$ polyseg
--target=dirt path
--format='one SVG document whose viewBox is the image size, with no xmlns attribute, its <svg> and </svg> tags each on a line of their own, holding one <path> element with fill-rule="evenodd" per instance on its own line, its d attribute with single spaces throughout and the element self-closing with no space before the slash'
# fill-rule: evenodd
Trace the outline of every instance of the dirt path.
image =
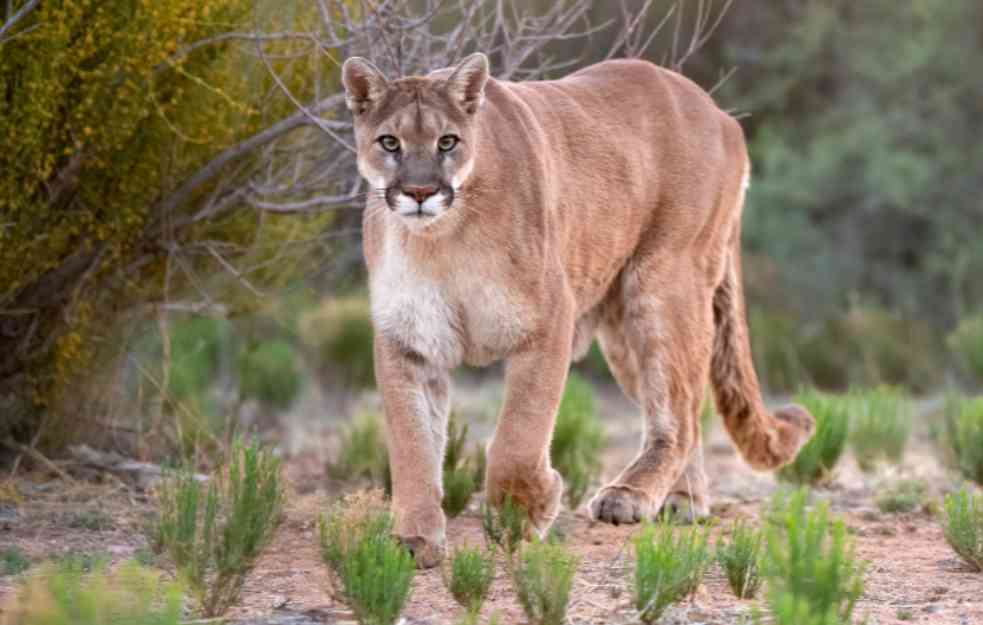
<svg viewBox="0 0 983 625">
<path fill-rule="evenodd" d="M 983 625 L 983 575 L 970 572 L 946 546 L 936 521 L 927 514 L 884 515 L 873 504 L 880 484 L 900 476 L 925 479 L 934 498 L 951 485 L 951 478 L 937 462 L 926 439 L 916 439 L 902 467 L 889 475 L 873 478 L 862 475 L 849 457 L 842 465 L 830 490 L 817 491 L 846 521 L 855 538 L 858 555 L 868 561 L 866 591 L 858 611 L 871 625 L 903 622 L 948 625 Z M 141 530 L 152 507 L 133 493 L 114 484 L 79 484 L 70 488 L 40 475 L 20 476 L 16 485 L 22 501 L 0 500 L 0 547 L 17 546 L 34 561 L 70 552 L 105 553 L 114 561 L 130 558 L 147 545 Z M 311 613 L 325 622 L 353 621 L 349 612 L 331 596 L 328 573 L 318 554 L 316 517 L 332 498 L 323 489 L 323 451 L 306 451 L 289 458 L 286 467 L 293 493 L 282 528 L 246 583 L 242 596 L 231 617 L 265 616 L 279 609 Z M 557 523 L 571 548 L 581 557 L 570 613 L 571 624 L 632 623 L 628 542 L 635 528 L 593 525 L 581 514 L 565 512 Z M 752 516 L 777 486 L 772 476 L 753 473 L 740 461 L 722 432 L 715 431 L 706 445 L 706 461 L 715 497 L 714 512 L 725 522 L 743 515 Z M 750 613 L 753 602 L 736 600 L 719 570 L 713 566 L 692 602 L 670 609 L 662 623 L 729 624 L 744 622 L 742 616 Z M 439 570 L 419 571 L 405 616 L 413 623 L 454 624 L 461 612 L 443 586 Z M 611 436 L 604 467 L 614 474 L 633 454 L 639 428 L 632 419 L 609 421 Z M 498 612 L 502 624 L 524 622 L 501 566 L 482 616 Z M 474 507 L 449 523 L 449 544 L 481 543 L 480 523 Z M 0 575 L 0 600 L 15 587 L 13 577 Z"/>
</svg>

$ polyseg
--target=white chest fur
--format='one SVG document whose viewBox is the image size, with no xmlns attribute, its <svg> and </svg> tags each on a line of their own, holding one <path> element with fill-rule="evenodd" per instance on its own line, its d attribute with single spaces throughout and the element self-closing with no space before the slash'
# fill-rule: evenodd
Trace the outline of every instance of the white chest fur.
<svg viewBox="0 0 983 625">
<path fill-rule="evenodd" d="M 418 353 L 428 361 L 442 368 L 452 368 L 463 362 L 482 365 L 504 357 L 523 337 L 522 305 L 509 289 L 479 274 L 479 260 L 459 264 L 460 273 L 439 281 L 432 278 L 423 266 L 415 266 L 396 242 L 388 240 L 380 264 L 371 272 L 370 283 L 373 321 L 377 332 L 388 337 L 407 349 Z"/>
</svg>

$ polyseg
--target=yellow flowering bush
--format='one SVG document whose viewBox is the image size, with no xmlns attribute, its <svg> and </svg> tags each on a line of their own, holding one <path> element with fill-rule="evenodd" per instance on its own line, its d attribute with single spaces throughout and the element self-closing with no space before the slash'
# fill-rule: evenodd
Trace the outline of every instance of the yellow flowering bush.
<svg viewBox="0 0 983 625">
<path fill-rule="evenodd" d="M 288 216 L 261 215 L 229 195 L 226 201 L 241 208 L 223 211 L 213 220 L 200 214 L 215 197 L 217 176 L 189 187 L 188 181 L 215 157 L 295 111 L 293 103 L 278 90 L 268 69 L 274 69 L 285 87 L 305 101 L 314 95 L 309 83 L 311 65 L 325 54 L 301 35 L 313 28 L 316 12 L 311 3 L 238 0 L 44 0 L 0 45 L 0 405 L 16 394 L 35 410 L 58 401 L 69 383 L 88 373 L 101 349 L 118 347 L 109 338 L 113 316 L 137 303 L 157 300 L 193 283 L 196 276 L 230 270 L 232 259 L 247 259 L 257 270 L 247 276 L 253 286 L 284 279 L 285 270 L 303 267 L 294 255 L 284 259 L 279 271 L 263 260 L 277 257 L 286 242 L 309 240 L 329 224 L 330 215 Z M 264 29 L 300 34 L 261 42 L 268 59 L 258 58 L 254 33 L 260 20 Z M 230 177 L 258 162 L 249 151 L 220 167 Z M 167 263 L 176 250 L 185 250 L 177 269 Z M 337 88 L 336 78 L 319 86 L 322 90 Z"/>
</svg>

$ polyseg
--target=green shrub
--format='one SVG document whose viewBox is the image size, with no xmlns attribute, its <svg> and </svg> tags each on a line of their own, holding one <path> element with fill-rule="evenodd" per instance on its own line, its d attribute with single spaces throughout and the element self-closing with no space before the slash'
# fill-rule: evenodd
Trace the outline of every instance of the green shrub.
<svg viewBox="0 0 983 625">
<path fill-rule="evenodd" d="M 739 519 L 733 525 L 729 541 L 718 539 L 716 551 L 717 560 L 724 571 L 732 590 L 738 598 L 746 599 L 754 597 L 761 584 L 761 561 L 763 553 L 763 533 Z"/>
<path fill-rule="evenodd" d="M 942 370 L 938 346 L 939 342 L 927 324 L 919 320 L 902 318 L 883 309 L 862 306 L 852 308 L 847 314 L 826 320 L 817 330 L 803 337 L 798 348 L 799 358 L 813 383 L 824 388 L 844 389 L 853 385 L 874 386 L 883 384 L 904 386 L 915 391 L 926 391 L 940 384 Z"/>
<path fill-rule="evenodd" d="M 369 300 L 363 296 L 349 296 L 325 301 L 318 310 L 303 317 L 300 323 L 302 340 L 311 347 L 316 359 L 316 367 L 322 379 L 334 385 L 357 389 L 371 388 L 375 385 L 373 357 L 373 331 L 371 322 Z"/>
<path fill-rule="evenodd" d="M 0 36 L 0 136 L 14 148 L 0 153 L 0 285 L 5 311 L 45 311 L 12 329 L 5 316 L 0 351 L 5 353 L 2 382 L 5 397 L 13 382 L 19 397 L 47 405 L 15 430 L 7 430 L 7 410 L 0 424 L 0 439 L 12 434 L 26 442 L 43 429 L 40 446 L 64 444 L 91 433 L 92 420 L 78 417 L 81 399 L 117 404 L 92 378 L 103 373 L 106 358 L 126 351 L 120 330 L 138 313 L 157 309 L 160 303 L 190 298 L 237 308 L 228 296 L 236 279 L 264 290 L 286 275 L 304 273 L 310 264 L 294 262 L 283 255 L 284 246 L 320 236 L 332 215 L 296 218 L 260 214 L 241 198 L 215 206 L 217 181 L 245 189 L 256 168 L 228 166 L 266 162 L 259 146 L 241 143 L 293 111 L 289 99 L 266 90 L 274 86 L 267 65 L 240 46 L 217 43 L 252 16 L 254 5 L 240 0 L 173 0 L 144 4 L 141 0 L 33 2 L 3 2 L 0 21 L 18 26 Z M 293 62 L 273 61 L 277 71 L 304 101 L 315 93 L 309 67 L 301 80 Z M 290 14 L 292 27 L 307 29 L 317 24 L 315 10 Z M 243 148 L 236 163 L 214 160 L 234 145 Z M 263 0 L 256 15 L 268 14 L 279 4 Z M 324 79 L 336 81 L 340 68 L 327 68 Z M 11 12 L 23 9 L 22 20 L 13 20 Z"/>
<path fill-rule="evenodd" d="M 333 573 L 332 581 L 342 600 L 349 604 L 361 624 L 365 625 L 388 625 L 394 623 L 407 599 L 415 567 L 412 555 L 392 539 L 392 518 L 381 490 L 372 490 L 350 494 L 319 518 L 319 540 L 322 557 Z"/>
<path fill-rule="evenodd" d="M 468 423 L 460 424 L 458 418 L 452 413 L 448 425 L 448 441 L 443 464 L 443 481 L 444 495 L 442 501 L 442 508 L 449 517 L 453 518 L 459 516 L 467 507 L 473 495 L 478 489 L 481 482 L 481 475 L 475 473 L 478 468 L 483 471 L 483 458 L 465 458 L 468 430 Z"/>
<path fill-rule="evenodd" d="M 774 392 L 791 391 L 807 383 L 830 389 L 846 389 L 854 385 L 875 386 L 882 384 L 898 385 L 918 391 L 928 391 L 940 382 L 941 361 L 936 337 L 928 325 L 918 320 L 900 318 L 882 309 L 867 307 L 855 307 L 846 313 L 830 317 L 818 323 L 808 324 L 793 315 L 779 312 L 750 310 L 748 320 L 756 367 L 766 388 Z"/>
<path fill-rule="evenodd" d="M 569 506 L 574 509 L 582 502 L 589 488 L 601 473 L 601 454 L 604 444 L 603 428 L 595 414 L 591 385 L 578 375 L 570 373 L 558 411 L 551 446 L 551 464 L 563 476 L 566 488 L 565 497 Z"/>
<path fill-rule="evenodd" d="M 279 459 L 260 448 L 257 442 L 245 447 L 237 440 L 233 446 L 228 469 L 214 471 L 205 494 L 191 469 L 182 471 L 166 480 L 161 492 L 159 517 L 154 530 L 155 546 L 171 557 L 195 594 L 202 612 L 207 617 L 220 615 L 235 601 L 247 574 L 252 568 L 262 549 L 268 544 L 280 520 L 283 501 Z"/>
<path fill-rule="evenodd" d="M 947 338 L 947 345 L 954 356 L 962 372 L 977 385 L 983 385 L 983 315 L 978 315 L 960 320 L 956 328 Z"/>
<path fill-rule="evenodd" d="M 863 565 L 855 560 L 853 544 L 842 520 L 830 520 L 826 503 L 811 511 L 807 509 L 807 490 L 800 489 L 790 494 L 778 493 L 772 501 L 768 513 L 769 524 L 765 527 L 765 554 L 762 570 L 767 587 L 766 604 L 776 622 L 791 625 L 799 623 L 830 624 L 849 623 L 856 603 L 863 591 Z"/>
<path fill-rule="evenodd" d="M 669 605 L 690 595 L 699 587 L 704 574 L 712 559 L 709 547 L 709 527 L 692 527 L 677 529 L 666 518 L 656 523 L 646 525 L 633 539 L 636 560 L 633 590 L 635 607 L 644 623 L 652 623 L 658 620 Z"/>
<path fill-rule="evenodd" d="M 153 430 L 155 422 L 165 415 L 174 423 L 176 449 L 165 450 L 183 458 L 190 458 L 200 451 L 219 452 L 222 428 L 226 425 L 223 415 L 224 410 L 215 391 L 230 360 L 234 357 L 231 325 L 226 319 L 198 316 L 173 315 L 167 325 L 166 344 L 157 325 L 145 326 L 144 334 L 132 350 L 134 367 L 128 380 L 130 396 L 144 415 L 146 430 Z"/>
<path fill-rule="evenodd" d="M 943 528 L 944 536 L 949 545 L 961 558 L 978 571 L 983 572 L 983 496 L 973 495 L 968 488 L 964 487 L 955 493 L 946 496 L 944 505 Z"/>
<path fill-rule="evenodd" d="M 472 471 L 466 468 L 461 468 L 443 472 L 443 482 L 444 494 L 441 504 L 444 511 L 449 518 L 454 518 L 458 516 L 465 510 L 477 488 Z"/>
<path fill-rule="evenodd" d="M 820 483 L 830 479 L 833 469 L 843 453 L 847 440 L 849 429 L 849 421 L 848 404 L 842 397 L 824 394 L 814 390 L 810 390 L 796 394 L 796 401 L 804 406 L 815 417 L 816 425 L 815 432 L 810 440 L 802 448 L 794 461 L 779 470 L 777 474 L 780 479 L 795 483 Z"/>
<path fill-rule="evenodd" d="M 345 598 L 361 625 L 391 625 L 395 623 L 409 595 L 410 587 L 415 571 L 415 562 L 409 551 L 398 545 L 391 536 L 375 534 L 359 540 L 347 555 L 340 569 L 341 586 Z"/>
<path fill-rule="evenodd" d="M 182 621 L 183 594 L 179 584 L 163 582 L 156 574 L 132 561 L 124 563 L 111 575 L 104 563 L 89 572 L 76 560 L 69 559 L 61 562 L 48 564 L 18 589 L 5 609 L 5 623 L 31 625 L 176 625 Z"/>
<path fill-rule="evenodd" d="M 222 319 L 203 317 L 192 317 L 175 321 L 170 324 L 170 358 L 168 370 L 168 392 L 178 399 L 185 400 L 201 396 L 217 379 L 221 365 L 223 350 L 227 350 L 230 340 L 230 327 L 228 322 Z"/>
<path fill-rule="evenodd" d="M 895 464 L 901 463 L 909 437 L 911 426 L 911 404 L 900 389 L 885 387 L 880 387 L 867 391 L 852 393 L 849 398 L 850 414 L 850 442 L 855 456 L 862 470 L 869 471 L 875 468 L 878 461 L 889 461 Z"/>
<path fill-rule="evenodd" d="M 752 352 L 756 370 L 761 377 L 763 385 L 772 392 L 788 392 L 800 387 L 809 380 L 809 374 L 805 370 L 801 361 L 798 346 L 801 340 L 800 331 L 801 322 L 793 317 L 769 311 L 760 307 L 753 307 L 748 313 L 748 327 L 751 343 L 753 347 Z"/>
<path fill-rule="evenodd" d="M 387 504 L 380 490 L 353 492 L 334 505 L 329 512 L 319 517 L 319 537 L 322 558 L 336 575 L 341 575 L 343 565 L 355 547 L 360 543 L 375 537 L 385 537 L 391 535 L 393 521 Z"/>
<path fill-rule="evenodd" d="M 925 482 L 916 480 L 901 480 L 885 488 L 878 496 L 876 502 L 879 510 L 884 513 L 898 513 L 911 512 L 920 508 L 924 503 L 927 490 Z"/>
<path fill-rule="evenodd" d="M 964 477 L 979 484 L 983 484 L 983 397 L 965 398 L 950 396 L 946 401 L 944 412 L 945 430 L 942 434 L 942 440 L 947 456 Z"/>
<path fill-rule="evenodd" d="M 240 352 L 237 362 L 237 368 L 240 396 L 246 399 L 251 398 L 256 399 L 274 408 L 285 409 L 294 401 L 300 392 L 303 377 L 294 348 L 290 343 L 282 340 L 270 340 L 247 348 Z"/>
<path fill-rule="evenodd" d="M 490 505 L 483 503 L 481 507 L 482 527 L 486 543 L 489 548 L 501 547 L 509 558 L 515 554 L 529 530 L 528 514 L 524 508 L 510 497 L 506 497 L 505 501 L 497 509 Z"/>
<path fill-rule="evenodd" d="M 517 598 L 530 623 L 534 625 L 562 625 L 565 619 L 574 577 L 579 559 L 562 545 L 545 542 L 536 542 L 528 546 L 521 552 L 518 563 L 512 573 L 512 579 Z"/>
<path fill-rule="evenodd" d="M 0 549 L 0 575 L 16 575 L 24 571 L 30 567 L 30 561 L 17 546 L 11 546 Z"/>
<path fill-rule="evenodd" d="M 337 459 L 327 467 L 328 475 L 334 479 L 345 481 L 365 480 L 374 486 L 383 487 L 388 493 L 390 489 L 390 473 L 388 456 L 381 418 L 375 414 L 367 413 L 355 418 L 341 433 L 341 440 Z"/>
<path fill-rule="evenodd" d="M 464 547 L 454 551 L 450 564 L 450 577 L 447 585 L 452 595 L 459 604 L 471 612 L 478 613 L 488 593 L 495 574 L 495 566 L 494 553 L 489 550 L 482 551 L 476 548 Z"/>
</svg>

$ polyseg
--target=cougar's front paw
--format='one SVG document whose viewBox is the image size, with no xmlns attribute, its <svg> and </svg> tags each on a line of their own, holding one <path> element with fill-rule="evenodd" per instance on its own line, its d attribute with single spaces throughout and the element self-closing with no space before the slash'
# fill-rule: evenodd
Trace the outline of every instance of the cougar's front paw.
<svg viewBox="0 0 983 625">
<path fill-rule="evenodd" d="M 417 567 L 422 569 L 435 567 L 441 562 L 446 554 L 446 548 L 443 536 L 439 541 L 429 540 L 421 536 L 398 536 L 398 540 L 402 546 L 409 550 L 414 557 Z"/>
<path fill-rule="evenodd" d="M 507 477 L 502 477 L 490 470 L 486 481 L 488 502 L 499 507 L 508 496 L 527 512 L 532 530 L 541 538 L 545 537 L 559 512 L 563 490 L 563 479 L 554 468 L 544 472 L 523 474 L 520 472 L 512 473 Z"/>
<path fill-rule="evenodd" d="M 610 485 L 601 489 L 589 503 L 591 517 L 596 520 L 617 525 L 638 523 L 651 517 L 655 507 L 650 497 L 641 490 L 625 485 Z"/>
<path fill-rule="evenodd" d="M 400 510 L 399 506 L 394 506 L 395 520 L 394 533 L 399 542 L 413 554 L 418 568 L 432 568 L 441 562 L 446 552 L 445 543 L 445 527 L 446 523 L 442 510 L 438 507 L 417 508 L 411 511 Z"/>
</svg>

